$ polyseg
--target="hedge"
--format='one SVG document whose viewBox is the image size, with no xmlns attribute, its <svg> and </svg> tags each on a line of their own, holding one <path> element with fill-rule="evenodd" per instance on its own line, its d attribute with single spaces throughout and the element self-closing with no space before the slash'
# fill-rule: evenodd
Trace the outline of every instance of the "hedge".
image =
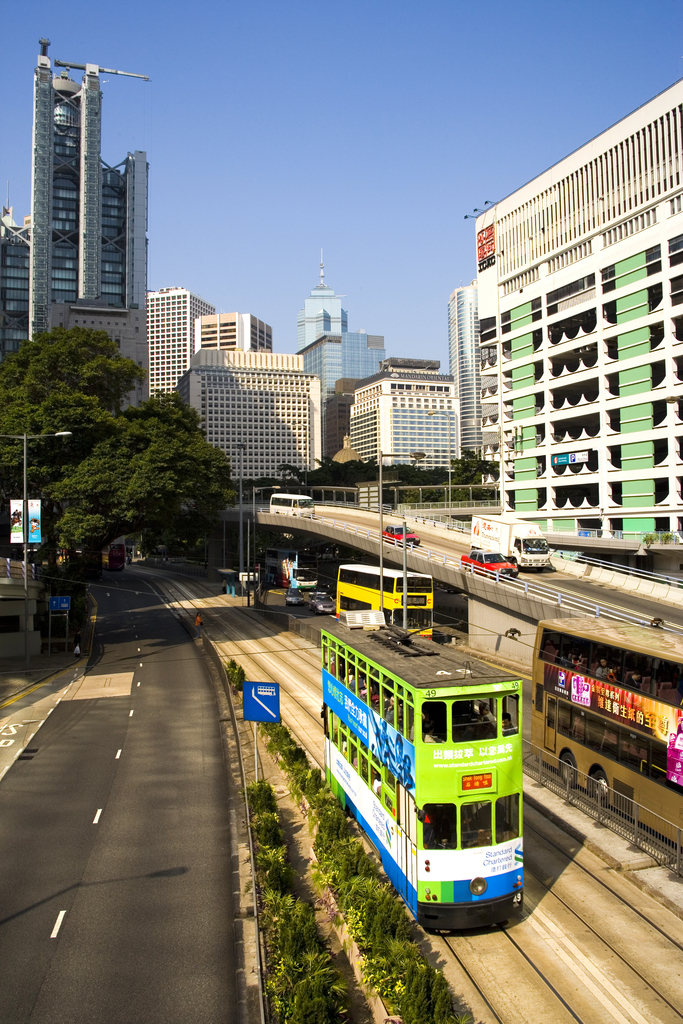
<svg viewBox="0 0 683 1024">
<path fill-rule="evenodd" d="M 345 985 L 333 965 L 329 951 L 319 937 L 313 907 L 299 900 L 290 891 L 294 872 L 287 862 L 283 834 L 278 815 L 275 794 L 269 783 L 260 781 L 248 785 L 248 797 L 256 846 L 257 881 L 262 903 L 262 921 L 267 941 L 269 969 L 266 988 L 272 1010 L 280 1024 L 335 1024 L 346 1016 Z"/>
<path fill-rule="evenodd" d="M 377 866 L 367 854 L 361 842 L 350 834 L 346 815 L 326 784 L 322 783 L 320 770 L 310 768 L 305 752 L 295 742 L 284 725 L 263 725 L 269 751 L 280 755 L 281 763 L 296 798 L 305 797 L 316 827 L 314 849 L 318 862 L 319 879 L 333 894 L 349 933 L 359 948 L 362 958 L 360 966 L 365 981 L 373 987 L 392 1014 L 399 1014 L 405 1024 L 464 1024 L 471 1019 L 469 1015 L 458 1017 L 454 1014 L 451 996 L 444 975 L 427 962 L 411 937 L 411 927 L 402 902 L 389 884 L 381 881 Z"/>
<path fill-rule="evenodd" d="M 231 685 L 236 692 L 242 692 L 245 679 L 245 674 L 244 670 L 234 659 L 230 659 L 224 666 L 229 681 Z"/>
</svg>

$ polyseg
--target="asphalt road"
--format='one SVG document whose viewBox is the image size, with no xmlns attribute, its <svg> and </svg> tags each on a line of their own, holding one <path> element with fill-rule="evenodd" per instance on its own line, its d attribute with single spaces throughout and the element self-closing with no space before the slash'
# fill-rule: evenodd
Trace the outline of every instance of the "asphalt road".
<svg viewBox="0 0 683 1024">
<path fill-rule="evenodd" d="M 31 760 L 15 762 L 0 784 L 0 1012 L 3 1024 L 219 1024 L 236 1020 L 235 961 L 232 936 L 232 887 L 225 770 L 214 695 L 200 653 L 177 620 L 139 579 L 126 572 L 105 579 L 105 587 L 96 591 L 99 608 L 95 649 L 87 675 L 132 681 L 129 695 L 62 700 L 30 743 L 38 751 Z"/>
</svg>

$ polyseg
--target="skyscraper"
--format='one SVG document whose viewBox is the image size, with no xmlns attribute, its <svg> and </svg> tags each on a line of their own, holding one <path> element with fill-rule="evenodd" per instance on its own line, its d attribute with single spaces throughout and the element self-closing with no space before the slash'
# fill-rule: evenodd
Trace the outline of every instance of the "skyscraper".
<svg viewBox="0 0 683 1024">
<path fill-rule="evenodd" d="M 272 352 L 272 327 L 251 314 L 234 312 L 201 315 L 195 322 L 195 352 L 202 348 L 225 349 L 233 349 L 245 351 L 261 351 Z"/>
<path fill-rule="evenodd" d="M 457 288 L 450 294 L 448 310 L 449 330 L 449 354 L 450 370 L 456 384 L 460 410 L 460 444 L 463 449 L 475 450 L 481 446 L 481 392 L 484 384 L 480 376 L 478 301 L 477 282 L 473 281 L 471 285 Z"/>
<path fill-rule="evenodd" d="M 18 350 L 21 341 L 28 338 L 29 325 L 29 264 L 30 254 L 28 225 L 20 226 L 14 222 L 12 208 L 3 206 L 0 222 L 0 362 L 6 354 Z"/>
<path fill-rule="evenodd" d="M 348 330 L 347 321 L 347 312 L 341 308 L 341 298 L 336 296 L 334 291 L 324 284 L 324 265 L 321 251 L 320 276 L 320 283 L 314 288 L 306 299 L 304 307 L 298 314 L 298 340 L 297 351 L 300 352 L 322 335 L 327 334 L 338 335 Z"/>
<path fill-rule="evenodd" d="M 117 337 L 122 354 L 146 366 L 146 344 L 143 318 L 135 325 L 129 310 L 144 309 L 147 284 L 147 195 L 148 165 L 144 151 L 130 153 L 114 167 L 101 159 L 101 122 L 102 100 L 99 65 L 67 65 L 85 72 L 80 84 L 70 78 L 65 62 L 54 61 L 65 70 L 53 78 L 47 40 L 41 40 L 41 50 L 34 76 L 34 102 L 31 217 L 30 221 L 29 334 L 48 330 L 53 326 L 84 322 L 84 308 L 100 317 L 114 310 L 124 328 Z"/>
<path fill-rule="evenodd" d="M 171 287 L 149 292 L 147 299 L 147 330 L 149 341 L 149 391 L 172 391 L 183 373 L 187 370 L 195 350 L 195 321 L 204 316 L 216 313 L 215 307 L 183 287 Z"/>
</svg>

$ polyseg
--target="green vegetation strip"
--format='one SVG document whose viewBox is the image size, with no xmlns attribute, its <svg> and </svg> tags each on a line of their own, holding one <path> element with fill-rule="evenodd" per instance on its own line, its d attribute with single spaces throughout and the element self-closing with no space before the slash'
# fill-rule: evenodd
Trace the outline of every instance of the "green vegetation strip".
<svg viewBox="0 0 683 1024">
<path fill-rule="evenodd" d="M 361 842 L 350 834 L 346 816 L 316 767 L 311 768 L 304 750 L 296 744 L 287 728 L 280 724 L 270 724 L 260 727 L 267 738 L 267 748 L 271 754 L 278 755 L 281 767 L 287 777 L 292 795 L 309 816 L 315 828 L 314 850 L 318 863 L 318 881 L 322 888 L 329 890 L 351 936 L 361 952 L 360 968 L 365 982 L 374 989 L 392 1014 L 399 1014 L 405 1024 L 467 1024 L 471 1016 L 459 1017 L 453 1011 L 452 999 L 444 976 L 427 962 L 411 937 L 411 927 L 403 905 L 389 884 L 381 881 L 378 868 L 366 852 Z M 275 878 L 279 878 L 280 867 L 268 861 Z"/>
</svg>

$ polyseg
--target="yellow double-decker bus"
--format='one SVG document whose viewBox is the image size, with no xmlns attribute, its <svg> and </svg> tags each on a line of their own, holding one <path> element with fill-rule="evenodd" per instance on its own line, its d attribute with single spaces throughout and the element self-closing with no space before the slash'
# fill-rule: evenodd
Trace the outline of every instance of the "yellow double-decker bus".
<svg viewBox="0 0 683 1024">
<path fill-rule="evenodd" d="M 683 636 L 659 628 L 598 619 L 566 619 L 542 620 L 538 626 L 534 656 L 531 731 L 531 744 L 558 757 L 560 770 L 571 778 L 578 771 L 594 781 L 595 788 L 606 787 L 675 823 L 683 823 Z"/>
<path fill-rule="evenodd" d="M 362 564 L 346 564 L 339 567 L 337 586 L 337 619 L 341 611 L 358 610 L 380 610 L 379 567 Z M 431 635 L 433 622 L 433 579 L 430 575 L 407 572 L 407 625 L 409 630 L 419 630 L 422 635 Z M 383 607 L 387 624 L 403 626 L 403 571 L 384 567 L 383 572 Z"/>
</svg>

